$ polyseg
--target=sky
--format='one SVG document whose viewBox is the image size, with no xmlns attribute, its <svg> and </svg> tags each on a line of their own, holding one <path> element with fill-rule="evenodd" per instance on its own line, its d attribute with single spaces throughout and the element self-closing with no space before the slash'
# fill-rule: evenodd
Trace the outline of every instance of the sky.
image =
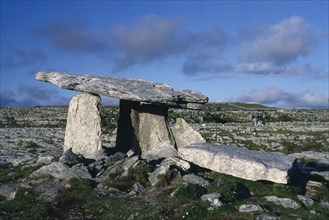
<svg viewBox="0 0 329 220">
<path fill-rule="evenodd" d="M 239 102 L 256 103 L 284 108 L 328 108 L 329 85 L 328 54 L 329 9 L 328 1 L 210 1 L 50 1 L 11 1 L 1 0 L 1 61 L 0 106 L 35 106 L 66 105 L 77 92 L 65 90 L 51 84 L 35 80 L 35 74 L 40 71 L 52 71 L 83 75 L 97 75 L 144 79 L 169 84 L 176 90 L 187 89 L 198 91 L 209 97 L 209 102 Z M 119 101 L 102 97 L 104 104 L 116 103 Z"/>
</svg>

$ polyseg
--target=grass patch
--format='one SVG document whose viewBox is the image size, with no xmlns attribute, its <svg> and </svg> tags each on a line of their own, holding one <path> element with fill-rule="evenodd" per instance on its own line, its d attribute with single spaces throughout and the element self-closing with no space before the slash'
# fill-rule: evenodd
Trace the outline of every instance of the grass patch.
<svg viewBox="0 0 329 220">
<path fill-rule="evenodd" d="M 49 216 L 54 216 L 53 210 L 50 206 L 45 203 L 41 202 L 36 199 L 37 195 L 31 190 L 27 189 L 19 189 L 16 194 L 15 199 L 8 201 L 6 201 L 0 202 L 0 213 L 4 215 L 13 219 L 45 219 Z"/>
<path fill-rule="evenodd" d="M 18 166 L 14 166 L 11 164 L 3 164 L 1 165 L 0 166 L 0 183 L 10 182 L 11 181 L 29 177 L 30 174 L 39 168 L 41 167 L 39 166 L 29 167 L 20 165 Z"/>
</svg>

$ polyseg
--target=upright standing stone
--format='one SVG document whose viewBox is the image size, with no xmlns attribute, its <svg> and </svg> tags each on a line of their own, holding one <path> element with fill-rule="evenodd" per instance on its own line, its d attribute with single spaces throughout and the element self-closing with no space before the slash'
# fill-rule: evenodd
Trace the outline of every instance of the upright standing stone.
<svg viewBox="0 0 329 220">
<path fill-rule="evenodd" d="M 163 147 L 167 146 L 168 148 L 172 147 L 171 144 L 171 140 L 167 123 L 167 118 L 168 106 L 156 105 L 141 104 L 138 102 L 124 100 L 120 100 L 120 117 L 118 125 L 117 142 L 117 146 L 120 151 L 126 152 L 130 149 L 132 149 L 137 153 L 144 153 L 150 150 L 161 146 Z"/>
<path fill-rule="evenodd" d="M 80 94 L 73 97 L 70 103 L 67 117 L 67 121 L 64 144 L 64 152 L 72 148 L 72 152 L 76 154 L 80 154 L 84 156 L 92 155 L 92 154 L 101 149 L 101 121 L 100 112 L 99 108 L 101 99 L 98 95 L 88 94 Z"/>
<path fill-rule="evenodd" d="M 156 148 L 161 145 L 169 146 L 171 142 L 170 137 L 169 130 L 167 124 L 167 116 L 168 108 L 163 106 L 151 105 L 141 105 L 138 116 L 139 116 L 138 123 L 138 134 L 137 136 L 139 141 L 139 145 L 142 153 L 152 149 L 152 148 Z"/>
<path fill-rule="evenodd" d="M 175 124 L 171 125 L 171 130 L 176 143 L 177 148 L 188 146 L 192 144 L 200 143 L 204 143 L 206 142 L 199 132 L 198 132 L 191 127 L 185 120 L 181 118 L 177 118 Z"/>
</svg>

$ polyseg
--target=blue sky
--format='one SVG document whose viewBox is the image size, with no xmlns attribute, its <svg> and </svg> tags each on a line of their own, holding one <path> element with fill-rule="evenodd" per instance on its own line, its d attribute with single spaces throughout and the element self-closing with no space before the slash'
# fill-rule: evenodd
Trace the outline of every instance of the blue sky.
<svg viewBox="0 0 329 220">
<path fill-rule="evenodd" d="M 329 79 L 328 62 L 328 30 L 329 12 L 328 1 L 101 1 L 25 1 L 1 1 L 1 106 L 61 105 L 68 104 L 71 97 L 78 93 L 61 89 L 51 84 L 34 80 L 37 71 L 53 71 L 77 74 L 90 74 L 143 79 L 170 84 L 175 90 L 188 89 L 199 91 L 208 96 L 211 102 L 252 102 L 287 108 L 328 108 Z M 112 102 L 109 98 L 104 103 Z"/>
</svg>

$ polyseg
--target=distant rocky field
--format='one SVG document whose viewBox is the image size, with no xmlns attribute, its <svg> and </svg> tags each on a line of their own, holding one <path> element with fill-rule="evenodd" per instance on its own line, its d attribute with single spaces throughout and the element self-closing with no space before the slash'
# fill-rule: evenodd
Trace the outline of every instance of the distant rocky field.
<svg viewBox="0 0 329 220">
<path fill-rule="evenodd" d="M 328 219 L 329 215 L 329 109 L 319 110 L 303 109 L 285 110 L 252 104 L 234 103 L 208 103 L 202 111 L 192 110 L 169 110 L 169 123 L 173 122 L 179 117 L 183 118 L 209 142 L 261 151 L 276 151 L 292 155 L 298 159 L 298 173 L 294 182 L 290 185 L 285 185 L 259 181 L 253 182 L 210 171 L 194 166 L 192 172 L 184 175 L 197 175 L 207 181 L 207 184 L 177 179 L 176 171 L 168 172 L 156 187 L 150 185 L 147 178 L 156 168 L 150 164 L 140 163 L 131 169 L 124 177 L 116 172 L 109 172 L 110 163 L 106 166 L 104 161 L 100 164 L 83 162 L 87 169 L 108 172 L 106 177 L 102 174 L 89 180 L 79 178 L 61 179 L 50 177 L 32 178 L 30 174 L 45 164 L 42 160 L 58 161 L 63 152 L 64 136 L 68 106 L 48 107 L 12 107 L 0 108 L 0 219 L 148 219 L 321 219 Z M 102 114 L 103 148 L 110 149 L 115 146 L 117 125 L 119 110 L 118 106 L 103 106 L 101 110 Z M 128 160 L 121 166 L 127 166 Z M 180 177 L 184 172 L 178 171 Z"/>
</svg>

